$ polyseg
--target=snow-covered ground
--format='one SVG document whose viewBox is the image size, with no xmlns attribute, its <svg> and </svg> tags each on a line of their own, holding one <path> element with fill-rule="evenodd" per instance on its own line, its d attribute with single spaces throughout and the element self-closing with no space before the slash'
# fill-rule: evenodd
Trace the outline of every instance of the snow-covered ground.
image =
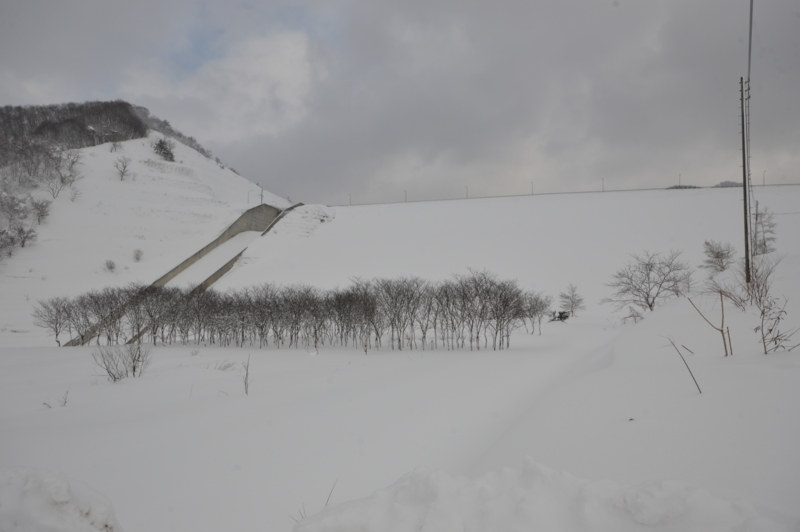
<svg viewBox="0 0 800 532">
<path fill-rule="evenodd" d="M 84 530 L 48 513 L 55 508 L 118 522 L 125 531 L 310 530 L 800 530 L 800 352 L 761 355 L 752 315 L 725 307 L 735 355 L 724 359 L 718 334 L 696 314 L 686 299 L 672 300 L 635 325 L 626 325 L 599 299 L 610 294 L 605 284 L 632 252 L 680 250 L 693 267 L 701 264 L 703 240 L 728 241 L 741 248 L 741 190 L 715 189 L 557 195 L 352 207 L 305 206 L 294 210 L 267 235 L 253 239 L 240 261 L 214 288 L 229 289 L 267 282 L 308 284 L 324 288 L 347 285 L 352 278 L 415 276 L 435 280 L 476 268 L 519 280 L 522 287 L 556 296 L 572 282 L 586 299 L 587 310 L 565 323 L 545 323 L 540 337 L 517 330 L 507 351 L 359 351 L 353 348 L 269 349 L 196 346 L 154 348 L 154 362 L 143 377 L 110 384 L 93 366 L 90 347 L 57 349 L 48 334 L 33 327 L 30 312 L 36 300 L 130 281 L 151 282 L 219 234 L 258 194 L 256 187 L 207 161 L 187 162 L 194 152 L 180 153 L 185 170 L 155 173 L 158 165 L 146 165 L 149 147 L 136 140 L 124 146 L 139 175 L 134 182 L 114 181 L 113 154 L 98 146 L 86 160 L 102 160 L 108 176 L 87 175 L 75 204 L 60 196 L 37 242 L 0 266 L 0 528 L 11 530 L 23 507 L 64 524 L 59 530 Z M 785 254 L 772 290 L 790 297 L 788 323 L 800 326 L 800 186 L 757 188 L 758 200 L 776 213 L 778 253 Z M 703 393 L 699 393 L 667 337 L 681 345 Z M 719 305 L 711 298 L 695 295 L 705 313 L 718 320 Z M 250 355 L 252 384 L 245 396 L 240 365 Z M 106 258 L 118 261 L 116 274 L 102 270 Z M 136 247 L 145 251 L 141 263 L 129 256 Z M 108 498 L 88 497 L 84 483 Z M 75 497 L 63 495 L 73 481 Z"/>
</svg>

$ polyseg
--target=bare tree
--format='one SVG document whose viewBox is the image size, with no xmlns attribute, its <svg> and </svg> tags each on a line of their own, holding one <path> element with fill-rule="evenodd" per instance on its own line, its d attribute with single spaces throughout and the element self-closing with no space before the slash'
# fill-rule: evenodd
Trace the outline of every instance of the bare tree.
<svg viewBox="0 0 800 532">
<path fill-rule="evenodd" d="M 49 215 L 51 203 L 52 202 L 45 199 L 38 200 L 40 199 L 31 198 L 31 205 L 36 218 L 37 224 L 41 225 L 45 221 Z"/>
<path fill-rule="evenodd" d="M 119 177 L 122 182 L 127 178 L 135 179 L 136 176 L 137 175 L 130 170 L 131 159 L 128 157 L 122 156 L 115 161 L 114 166 L 116 169 Z"/>
<path fill-rule="evenodd" d="M 575 316 L 575 312 L 581 310 L 585 310 L 586 308 L 584 304 L 584 298 L 578 294 L 576 285 L 570 284 L 566 292 L 559 293 L 560 305 L 561 310 L 569 312 L 570 316 Z"/>
<path fill-rule="evenodd" d="M 539 292 L 526 292 L 524 295 L 524 305 L 523 309 L 526 317 L 531 323 L 531 334 L 534 334 L 536 328 L 535 325 L 538 321 L 539 329 L 539 335 L 541 335 L 541 322 L 544 316 L 549 313 L 553 300 L 552 296 L 546 296 Z"/>
<path fill-rule="evenodd" d="M 58 179 L 63 186 L 70 186 L 76 181 L 82 178 L 82 177 L 77 167 L 81 165 L 83 157 L 79 149 L 65 149 L 61 147 L 54 147 L 51 153 L 52 157 L 51 162 L 52 172 Z"/>
<path fill-rule="evenodd" d="M 670 251 L 668 255 L 662 256 L 658 253 L 644 251 L 641 255 L 631 254 L 633 260 L 627 264 L 613 275 L 612 280 L 607 286 L 614 289 L 614 293 L 611 297 L 603 298 L 600 302 L 613 304 L 618 311 L 629 305 L 638 307 L 645 311 L 652 311 L 655 307 L 669 299 L 687 294 L 692 287 L 691 270 L 688 264 L 679 260 L 681 252 L 677 251 Z"/>
<path fill-rule="evenodd" d="M 68 306 L 69 304 L 67 299 L 63 297 L 58 297 L 47 300 L 39 301 L 33 312 L 34 324 L 39 327 L 45 328 L 54 334 L 57 345 L 61 346 L 59 336 L 67 326 L 69 314 Z"/>
<path fill-rule="evenodd" d="M 53 199 L 56 199 L 60 193 L 67 185 L 61 181 L 61 179 L 56 176 L 46 176 L 48 177 L 43 177 L 41 183 L 44 189 L 51 195 Z"/>
</svg>

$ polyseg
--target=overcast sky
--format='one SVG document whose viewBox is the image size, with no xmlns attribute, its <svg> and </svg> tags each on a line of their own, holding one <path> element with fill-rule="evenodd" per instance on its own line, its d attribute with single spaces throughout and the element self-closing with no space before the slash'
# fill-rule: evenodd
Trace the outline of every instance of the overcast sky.
<svg viewBox="0 0 800 532">
<path fill-rule="evenodd" d="M 227 164 L 273 193 L 308 203 L 343 204 L 448 198 L 480 196 L 588 190 L 611 189 L 663 187 L 681 183 L 710 186 L 724 180 L 740 180 L 739 77 L 746 76 L 749 0 L 494 0 L 367 0 L 363 1 L 193 0 L 0 0 L 0 105 L 46 104 L 73 101 L 121 99 L 146 107 L 210 149 Z M 752 173 L 757 183 L 800 183 L 800 3 L 796 0 L 755 0 L 751 101 Z"/>
</svg>

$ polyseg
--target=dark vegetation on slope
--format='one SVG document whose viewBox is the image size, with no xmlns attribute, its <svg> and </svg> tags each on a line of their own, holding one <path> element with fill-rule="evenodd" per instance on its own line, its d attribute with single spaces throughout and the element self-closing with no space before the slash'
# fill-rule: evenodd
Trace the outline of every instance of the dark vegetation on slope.
<svg viewBox="0 0 800 532">
<path fill-rule="evenodd" d="M 74 103 L 34 106 L 7 106 L 0 108 L 0 165 L 8 164 L 10 158 L 31 147 L 25 145 L 56 145 L 66 149 L 72 149 L 98 145 L 107 142 L 129 140 L 146 136 L 148 127 L 136 112 L 131 104 L 120 100 L 109 102 L 96 102 Z"/>
<path fill-rule="evenodd" d="M 54 201 L 64 189 L 70 190 L 70 197 L 73 201 L 81 195 L 75 183 L 81 179 L 82 148 L 111 143 L 111 151 L 115 151 L 121 141 L 146 137 L 149 129 L 173 138 L 210 158 L 211 152 L 202 147 L 196 140 L 174 129 L 168 122 L 150 114 L 149 110 L 120 100 L 105 102 L 93 102 L 24 106 L 0 106 L 0 259 L 10 256 L 19 248 L 37 239 L 36 227 L 47 219 L 51 200 L 33 195 L 43 192 Z M 153 147 L 165 160 L 172 160 L 172 141 L 161 139 Z M 121 170 L 121 179 L 125 178 L 125 172 Z"/>
</svg>

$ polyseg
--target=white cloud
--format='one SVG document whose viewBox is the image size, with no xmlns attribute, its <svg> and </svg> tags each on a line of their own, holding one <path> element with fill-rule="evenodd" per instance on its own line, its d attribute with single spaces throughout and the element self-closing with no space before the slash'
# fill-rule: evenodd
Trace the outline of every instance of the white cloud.
<svg viewBox="0 0 800 532">
<path fill-rule="evenodd" d="M 316 81 L 320 79 L 323 71 L 313 60 L 307 36 L 303 32 L 287 31 L 249 39 L 232 44 L 221 58 L 211 60 L 187 76 L 172 80 L 164 64 L 141 65 L 128 71 L 119 91 L 128 99 L 150 106 L 155 113 L 169 119 L 189 134 L 222 143 L 235 142 L 259 134 L 275 135 L 291 127 L 308 114 L 307 102 Z"/>
</svg>

